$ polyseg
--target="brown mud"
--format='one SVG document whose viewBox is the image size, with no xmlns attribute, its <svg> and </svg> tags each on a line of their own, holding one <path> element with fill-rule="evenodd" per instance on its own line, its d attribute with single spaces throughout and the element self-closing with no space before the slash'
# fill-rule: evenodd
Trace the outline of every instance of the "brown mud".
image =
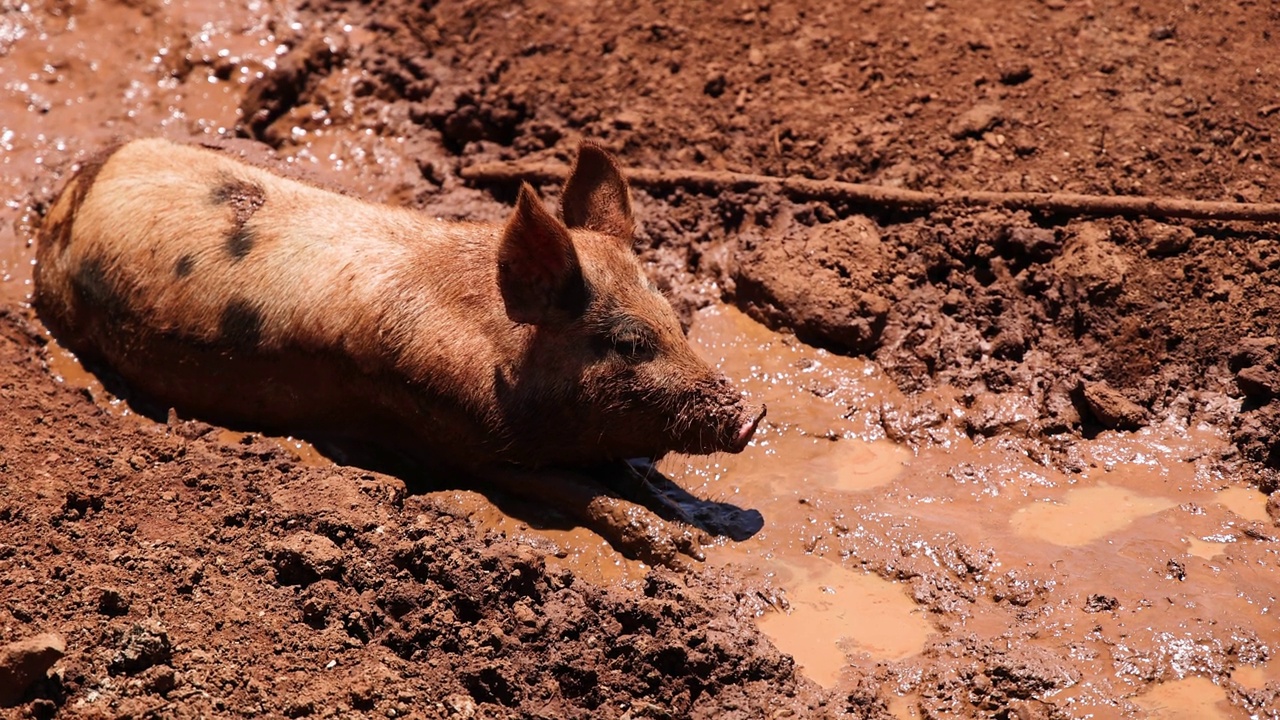
<svg viewBox="0 0 1280 720">
<path fill-rule="evenodd" d="M 249 2 L 56 0 L 0 6 L 0 646 L 51 631 L 65 639 L 65 653 L 9 713 L 19 716 L 823 717 L 1280 717 L 1279 543 L 1280 469 L 1280 227 L 1264 224 L 1145 221 L 949 208 L 923 213 L 789 199 L 764 190 L 637 191 L 638 243 L 653 278 L 673 296 L 698 347 L 771 408 L 753 446 L 740 456 L 672 457 L 639 469 L 662 494 L 720 532 L 704 563 L 686 572 L 647 569 L 544 509 L 502 506 L 471 490 L 407 488 L 399 479 L 329 462 L 303 443 L 139 417 L 51 342 L 28 306 L 34 231 L 61 181 L 104 143 L 148 134 L 229 143 L 264 163 L 356 194 L 449 217 L 496 220 L 508 213 L 513 187 L 463 182 L 461 168 L 490 160 L 568 161 L 580 138 L 599 139 L 632 166 L 797 175 L 926 190 L 1054 191 L 1271 202 L 1279 200 L 1280 65 L 1273 62 L 1280 12 L 1272 3 L 877 0 L 855 3 L 757 3 Z"/>
</svg>

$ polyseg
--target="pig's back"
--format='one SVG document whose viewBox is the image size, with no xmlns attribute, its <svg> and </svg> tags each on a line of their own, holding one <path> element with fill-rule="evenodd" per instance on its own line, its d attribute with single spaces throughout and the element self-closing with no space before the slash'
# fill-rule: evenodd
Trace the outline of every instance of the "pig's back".
<svg viewBox="0 0 1280 720">
<path fill-rule="evenodd" d="M 211 151 L 160 140 L 137 140 L 118 149 L 99 168 L 71 181 L 48 215 L 38 251 L 37 294 L 70 326 L 77 311 L 95 311 L 83 301 L 132 316 L 126 319 L 158 331 L 176 332 L 197 343 L 242 346 L 247 340 L 266 351 L 298 341 L 317 346 L 332 343 L 362 319 L 356 310 L 381 294 L 380 283 L 395 273 L 407 253 L 387 221 L 390 210 L 285 179 Z"/>
<path fill-rule="evenodd" d="M 210 150 L 151 139 L 133 141 L 86 165 L 69 183 L 47 215 L 40 236 L 35 277 L 37 308 L 60 341 L 87 360 L 103 362 L 146 396 L 187 414 L 220 421 L 301 431 L 371 421 L 381 404 L 400 402 L 373 378 L 391 372 L 396 359 L 385 341 L 386 317 L 404 266 L 432 233 L 430 223 L 408 212 L 374 205 L 273 175 Z"/>
</svg>

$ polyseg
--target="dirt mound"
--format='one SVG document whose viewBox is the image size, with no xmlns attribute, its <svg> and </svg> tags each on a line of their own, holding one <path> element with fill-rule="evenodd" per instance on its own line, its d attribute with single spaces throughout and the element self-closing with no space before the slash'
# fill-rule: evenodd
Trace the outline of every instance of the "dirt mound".
<svg viewBox="0 0 1280 720">
<path fill-rule="evenodd" d="M 829 346 L 851 353 L 871 353 L 878 347 L 891 305 L 879 292 L 889 275 L 886 252 L 880 240 L 878 228 L 869 219 L 859 216 L 819 225 L 810 221 L 809 225 L 792 220 L 792 227 L 758 238 L 744 232 L 732 279 L 735 299 L 744 310 L 772 327 L 792 329 L 800 340 L 810 343 Z"/>
</svg>

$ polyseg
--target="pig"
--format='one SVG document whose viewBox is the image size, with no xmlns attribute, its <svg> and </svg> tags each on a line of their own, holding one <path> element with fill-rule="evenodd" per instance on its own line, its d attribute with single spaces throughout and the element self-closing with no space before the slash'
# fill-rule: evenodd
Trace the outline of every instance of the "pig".
<svg viewBox="0 0 1280 720">
<path fill-rule="evenodd" d="M 55 338 L 91 366 L 107 368 L 127 384 L 130 394 L 183 415 L 233 427 L 375 446 L 399 454 L 432 473 L 452 473 L 562 511 L 605 537 L 625 555 L 668 564 L 681 552 L 697 556 L 696 533 L 622 499 L 598 483 L 595 473 L 633 458 L 678 453 L 742 452 L 765 415 L 691 349 L 671 305 L 647 278 L 633 248 L 634 219 L 629 188 L 615 158 L 595 144 L 583 143 L 563 190 L 559 218 L 548 210 L 525 183 L 505 224 L 443 221 L 410 209 L 376 204 L 276 174 L 211 147 L 141 138 L 101 152 L 73 175 L 46 214 L 38 236 L 34 305 Z"/>
</svg>

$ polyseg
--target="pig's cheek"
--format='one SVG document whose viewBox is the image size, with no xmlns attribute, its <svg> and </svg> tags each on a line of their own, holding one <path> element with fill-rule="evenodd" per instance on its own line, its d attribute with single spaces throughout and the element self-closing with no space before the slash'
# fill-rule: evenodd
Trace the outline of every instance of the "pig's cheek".
<svg viewBox="0 0 1280 720">
<path fill-rule="evenodd" d="M 609 393 L 633 408 L 641 406 L 646 402 L 646 398 L 650 398 L 655 394 L 650 390 L 655 388 L 650 378 L 646 377 L 638 368 L 624 364 L 611 369 L 604 386 L 608 389 Z"/>
</svg>

